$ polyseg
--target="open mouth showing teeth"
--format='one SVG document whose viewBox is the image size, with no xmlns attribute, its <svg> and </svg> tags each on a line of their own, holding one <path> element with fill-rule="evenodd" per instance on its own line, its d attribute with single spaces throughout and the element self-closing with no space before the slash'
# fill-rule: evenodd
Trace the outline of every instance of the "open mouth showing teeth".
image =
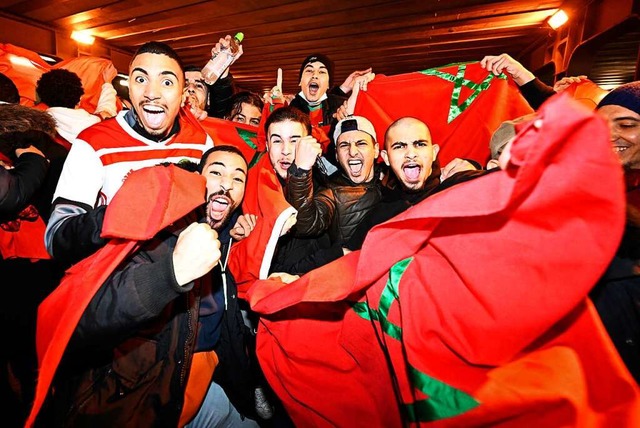
<svg viewBox="0 0 640 428">
<path fill-rule="evenodd" d="M 144 118 L 144 120 L 148 126 L 154 129 L 162 126 L 163 121 L 165 117 L 165 112 L 163 108 L 156 106 L 147 105 L 142 107 Z"/>
<path fill-rule="evenodd" d="M 349 161 L 348 162 L 348 166 L 350 171 L 352 175 L 356 176 L 360 174 L 362 171 L 363 166 L 363 162 L 360 160 L 351 160 Z"/>
<path fill-rule="evenodd" d="M 406 178 L 410 181 L 417 181 L 419 177 L 421 169 L 419 165 L 415 164 L 408 164 L 404 166 L 403 167 L 403 172 Z"/>
<path fill-rule="evenodd" d="M 158 107 L 149 106 L 145 106 L 144 105 L 143 110 L 148 113 L 155 114 L 163 113 L 164 111 L 162 108 Z"/>
<path fill-rule="evenodd" d="M 210 200 L 209 207 L 211 215 L 214 219 L 219 220 L 224 214 L 227 210 L 230 204 L 229 198 L 224 197 L 216 197 Z"/>
<path fill-rule="evenodd" d="M 628 147 L 620 146 L 615 146 L 617 147 L 613 147 L 614 152 L 618 153 L 621 152 L 622 152 L 628 149 Z"/>
</svg>

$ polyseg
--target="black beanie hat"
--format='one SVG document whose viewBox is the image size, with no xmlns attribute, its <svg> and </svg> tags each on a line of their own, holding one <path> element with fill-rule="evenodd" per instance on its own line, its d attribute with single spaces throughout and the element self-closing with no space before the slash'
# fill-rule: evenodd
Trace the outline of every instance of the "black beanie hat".
<svg viewBox="0 0 640 428">
<path fill-rule="evenodd" d="M 606 105 L 618 105 L 640 114 L 640 81 L 634 81 L 618 87 L 610 91 L 600 102 L 597 107 L 598 109 Z"/>
<path fill-rule="evenodd" d="M 300 82 L 304 68 L 309 64 L 315 62 L 320 62 L 326 66 L 329 76 L 329 87 L 331 87 L 333 79 L 334 71 L 334 64 L 326 55 L 320 54 L 312 54 L 307 57 L 302 63 L 300 68 L 298 81 Z"/>
</svg>

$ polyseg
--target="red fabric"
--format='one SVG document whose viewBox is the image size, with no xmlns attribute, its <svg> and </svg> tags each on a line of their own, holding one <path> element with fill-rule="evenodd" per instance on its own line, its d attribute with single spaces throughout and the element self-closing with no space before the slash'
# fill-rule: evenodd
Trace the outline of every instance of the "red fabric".
<svg viewBox="0 0 640 428">
<path fill-rule="evenodd" d="M 479 94 L 467 109 L 449 123 L 448 121 L 449 109 L 456 84 L 440 77 L 422 74 L 429 71 L 403 74 L 391 76 L 378 75 L 368 86 L 368 90 L 359 92 L 354 114 L 366 117 L 373 123 L 381 143 L 387 128 L 394 120 L 406 116 L 413 116 L 423 121 L 429 126 L 433 140 L 441 149 L 438 156 L 443 166 L 456 157 L 474 159 L 484 166 L 490 157 L 489 145 L 490 137 L 503 121 L 516 118 L 532 112 L 531 108 L 521 95 L 513 80 L 501 79 L 491 75 L 477 63 L 461 65 L 451 65 L 439 68 L 438 72 L 447 73 L 452 80 L 460 72 L 469 83 L 481 84 L 485 79 L 489 79 L 489 86 Z M 474 92 L 466 86 L 462 86 L 459 99 L 455 105 L 462 105 Z"/>
<path fill-rule="evenodd" d="M 3 259 L 19 258 L 32 259 L 51 259 L 44 244 L 44 234 L 46 226 L 41 217 L 36 213 L 36 217 L 29 220 L 20 219 L 10 222 L 12 227 L 7 228 L 4 224 L 0 225 L 0 254 Z"/>
<path fill-rule="evenodd" d="M 101 236 L 113 238 L 105 247 L 68 270 L 60 285 L 40 305 L 38 312 L 36 345 L 39 365 L 39 371 L 34 401 L 26 426 L 33 426 L 36 417 L 46 397 L 66 347 L 84 311 L 103 282 L 135 248 L 138 240 L 150 239 L 159 231 L 203 203 L 206 185 L 203 177 L 174 166 L 159 166 L 132 171 L 107 208 Z"/>
<path fill-rule="evenodd" d="M 54 140 L 57 143 L 66 149 L 69 150 L 71 149 L 71 143 L 64 138 L 56 132 L 56 134 Z"/>
<path fill-rule="evenodd" d="M 264 140 L 258 141 L 258 128 L 253 126 L 216 118 L 208 118 L 200 122 L 204 129 L 214 142 L 214 145 L 232 145 L 240 150 L 248 163 L 252 165 L 252 161 L 262 154 L 265 150 Z"/>
<path fill-rule="evenodd" d="M 102 86 L 105 82 L 103 77 L 103 73 L 108 66 L 113 63 L 108 59 L 97 57 L 83 56 L 65 60 L 54 65 L 53 69 L 64 69 L 76 73 L 81 79 L 84 91 L 79 107 L 93 114 L 97 107 L 101 92 Z M 120 101 L 116 99 L 116 108 L 118 112 L 122 109 L 122 105 Z"/>
<path fill-rule="evenodd" d="M 595 110 L 598 104 L 601 100 L 608 92 L 589 80 L 584 80 L 580 82 L 571 84 L 565 91 L 566 93 L 570 95 L 576 100 L 591 110 Z"/>
<path fill-rule="evenodd" d="M 35 52 L 9 44 L 0 44 L 0 73 L 4 74 L 12 80 L 18 89 L 20 96 L 20 104 L 28 106 L 33 106 L 36 101 L 36 83 L 42 73 L 50 70 L 50 66 Z"/>
<path fill-rule="evenodd" d="M 54 68 L 63 68 L 76 73 L 81 78 L 85 94 L 81 98 L 80 107 L 93 114 L 100 96 L 101 87 L 104 82 L 102 75 L 104 70 L 111 61 L 103 58 L 87 56 L 69 59 L 56 64 L 53 67 L 42 59 L 36 52 L 9 44 L 0 44 L 0 72 L 6 75 L 16 84 L 21 98 L 20 104 L 32 107 L 36 105 L 36 84 L 42 74 Z M 116 101 L 117 111 L 122 108 L 120 101 Z M 45 105 L 37 105 L 41 109 L 45 109 Z"/>
<path fill-rule="evenodd" d="M 531 123 L 517 138 L 511 150 L 511 163 L 507 169 L 444 191 L 370 231 L 361 250 L 317 270 L 286 286 L 274 281 L 259 281 L 247 295 L 253 309 L 262 314 L 257 350 L 263 371 L 298 426 L 393 426 L 430 424 L 434 426 L 640 426 L 640 392 L 619 358 L 587 296 L 617 250 L 625 220 L 623 173 L 609 146 L 606 124 L 565 96 L 554 98 L 541 108 L 542 128 Z M 346 303 L 357 300 L 378 313 L 378 321 L 367 320 Z M 400 408 L 419 415 L 411 420 Z M 391 378 L 395 378 L 398 393 L 394 393 Z M 584 140 L 594 143 L 584 151 Z M 382 310 L 387 298 L 388 313 Z"/>
<path fill-rule="evenodd" d="M 229 263 L 229 269 L 237 283 L 239 296 L 243 298 L 247 289 L 259 278 L 264 279 L 267 275 L 283 223 L 295 211 L 285 199 L 281 185 L 266 153 L 254 168 L 249 171 L 242 209 L 243 213 L 255 214 L 258 218 L 255 228 L 248 237 L 235 244 L 231 248 Z"/>
<path fill-rule="evenodd" d="M 329 146 L 331 142 L 328 135 L 329 130 L 324 127 L 313 126 L 311 135 L 321 144 L 323 154 L 326 153 Z"/>
</svg>

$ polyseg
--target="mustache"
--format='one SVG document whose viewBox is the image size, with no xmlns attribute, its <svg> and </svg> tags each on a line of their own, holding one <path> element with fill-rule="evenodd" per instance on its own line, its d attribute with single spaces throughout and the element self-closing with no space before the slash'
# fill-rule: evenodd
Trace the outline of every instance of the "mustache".
<svg viewBox="0 0 640 428">
<path fill-rule="evenodd" d="M 227 190 L 222 189 L 218 191 L 211 194 L 208 198 L 207 202 L 212 202 L 216 197 L 220 196 L 224 196 L 229 199 L 232 204 L 235 204 L 235 201 L 231 196 L 228 190 Z"/>
</svg>

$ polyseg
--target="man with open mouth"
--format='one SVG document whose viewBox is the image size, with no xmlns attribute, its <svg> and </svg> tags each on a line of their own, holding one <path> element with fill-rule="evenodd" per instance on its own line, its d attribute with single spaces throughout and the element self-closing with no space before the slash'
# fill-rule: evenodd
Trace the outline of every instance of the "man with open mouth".
<svg viewBox="0 0 640 428">
<path fill-rule="evenodd" d="M 412 117 L 403 117 L 395 121 L 390 125 L 385 134 L 385 148 L 380 152 L 385 163 L 390 167 L 391 175 L 388 187 L 383 188 L 382 199 L 378 205 L 371 209 L 367 216 L 362 220 L 354 231 L 350 240 L 346 242 L 343 249 L 344 253 L 360 249 L 369 230 L 374 226 L 392 218 L 431 195 L 452 186 L 488 173 L 482 170 L 462 171 L 454 174 L 441 183 L 440 178 L 441 169 L 437 158 L 439 146 L 433 143 L 429 128 L 424 122 Z"/>
<path fill-rule="evenodd" d="M 47 249 L 52 256 L 66 263 L 71 264 L 91 254 L 107 242 L 100 236 L 105 208 L 121 185 L 124 179 L 131 171 L 165 162 L 177 163 L 183 160 L 198 162 L 205 151 L 213 146 L 213 142 L 193 116 L 183 107 L 184 73 L 180 58 L 168 45 L 158 42 L 148 42 L 141 46 L 134 55 L 129 68 L 129 92 L 132 109 L 122 111 L 114 118 L 103 121 L 84 130 L 74 142 L 64 165 L 54 196 L 52 212 L 45 235 Z"/>
<path fill-rule="evenodd" d="M 301 65 L 299 73 L 299 85 L 301 90 L 292 101 L 290 105 L 297 108 L 305 113 L 309 115 L 312 127 L 319 126 L 330 126 L 333 119 L 333 115 L 346 99 L 346 95 L 339 89 L 332 89 L 334 66 L 333 62 L 325 55 L 317 53 L 305 58 Z"/>
<path fill-rule="evenodd" d="M 332 244 L 342 244 L 348 240 L 362 218 L 380 201 L 381 193 L 379 182 L 375 169 L 375 163 L 380 153 L 373 124 L 362 116 L 352 116 L 337 123 L 333 137 L 336 146 L 337 160 L 340 167 L 339 172 L 333 174 L 324 189 L 314 192 L 312 168 L 321 152 L 320 144 L 309 141 L 301 141 L 296 152 L 295 161 L 289 168 L 289 176 L 286 188 L 288 201 L 298 210 L 296 229 L 301 236 L 314 236 L 320 233 L 328 232 Z M 320 257 L 314 257 L 315 263 L 309 265 L 310 270 L 328 262 Z"/>
<path fill-rule="evenodd" d="M 232 240 L 231 233 L 233 223 L 241 214 L 238 208 L 244 196 L 248 165 L 236 147 L 220 145 L 206 151 L 196 169 L 206 180 L 192 172 L 182 171 L 171 163 L 144 168 L 129 175 L 106 212 L 104 226 L 106 234 L 115 239 L 92 256 L 78 263 L 44 305 L 55 315 L 39 322 L 61 323 L 66 328 L 56 328 L 52 338 L 40 335 L 39 340 L 44 344 L 63 343 L 64 353 L 40 366 L 44 372 L 57 372 L 55 381 L 45 380 L 40 390 L 45 392 L 52 386 L 56 393 L 39 395 L 48 401 L 42 413 L 38 403 L 30 417 L 45 426 L 162 426 L 199 427 L 227 426 L 257 428 L 256 422 L 243 416 L 252 411 L 253 403 L 250 398 L 249 361 L 246 353 L 245 328 L 239 308 L 236 285 L 226 268 Z M 65 295 L 69 289 L 80 297 L 71 304 Z"/>
<path fill-rule="evenodd" d="M 325 154 L 327 166 L 331 173 L 335 172 L 337 165 L 333 164 L 335 158 L 333 145 L 329 143 L 328 135 L 330 135 L 332 127 L 340 118 L 335 117 L 340 108 L 347 101 L 347 95 L 340 86 L 333 86 L 334 72 L 334 63 L 326 55 L 315 53 L 305 58 L 301 65 L 299 73 L 299 84 L 301 91 L 295 96 L 290 105 L 300 110 L 309 116 L 314 135 L 323 142 L 323 150 Z"/>
</svg>

